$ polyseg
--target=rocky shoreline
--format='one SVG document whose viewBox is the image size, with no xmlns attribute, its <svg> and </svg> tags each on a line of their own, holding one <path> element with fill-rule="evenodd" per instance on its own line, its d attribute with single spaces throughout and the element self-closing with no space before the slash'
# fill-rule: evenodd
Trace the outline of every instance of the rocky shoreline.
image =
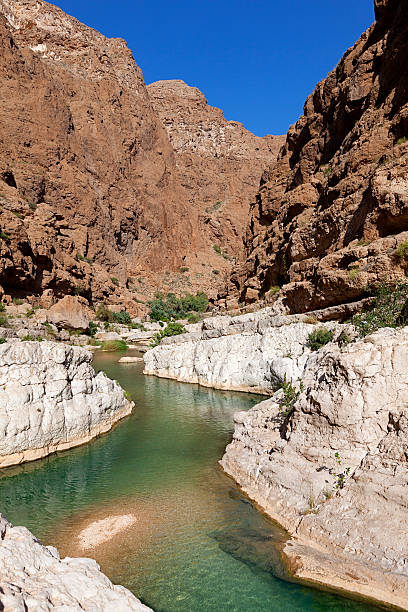
<svg viewBox="0 0 408 612">
<path fill-rule="evenodd" d="M 220 463 L 223 470 L 235 480 L 245 493 L 292 535 L 282 552 L 295 578 L 367 597 L 407 610 L 408 590 L 408 568 L 404 532 L 408 513 L 404 496 L 408 480 L 408 328 L 395 329 L 385 328 L 360 340 L 350 324 L 305 322 L 305 315 L 285 317 L 266 310 L 240 317 L 220 317 L 204 320 L 200 330 L 165 340 L 144 355 L 147 373 L 210 386 L 262 392 L 273 396 L 246 412 L 236 414 L 234 436 Z M 310 351 L 307 340 L 310 330 L 323 328 L 333 333 L 332 341 L 316 351 Z"/>
<path fill-rule="evenodd" d="M 42 458 L 52 453 L 80 445 L 111 429 L 116 422 L 131 413 L 134 403 L 127 400 L 121 387 L 101 372 L 96 374 L 92 366 L 92 354 L 83 348 L 52 342 L 29 341 L 0 344 L 0 468 Z"/>
<path fill-rule="evenodd" d="M 91 558 L 69 558 L 61 559 L 57 550 L 51 546 L 44 546 L 24 527 L 14 527 L 0 513 L 0 607 L 4 612 L 45 611 L 52 610 L 89 611 L 102 610 L 108 612 L 147 612 L 151 609 L 144 605 L 127 589 L 122 586 L 114 585 L 100 570 L 100 566 Z"/>
</svg>

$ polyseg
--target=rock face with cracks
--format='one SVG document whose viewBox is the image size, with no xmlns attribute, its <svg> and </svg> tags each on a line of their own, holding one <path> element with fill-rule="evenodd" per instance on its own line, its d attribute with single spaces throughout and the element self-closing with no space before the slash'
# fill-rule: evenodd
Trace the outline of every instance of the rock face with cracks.
<svg viewBox="0 0 408 612">
<path fill-rule="evenodd" d="M 55 610 L 102 612 L 147 612 L 151 609 L 144 605 L 125 587 L 113 585 L 110 581 L 100 570 L 99 566 L 94 560 L 85 558 L 60 558 L 57 550 L 51 546 L 43 546 L 25 527 L 14 527 L 0 514 L 0 608 L 5 612 L 44 612 Z"/>
<path fill-rule="evenodd" d="M 408 260 L 399 254 L 398 247 L 408 241 L 408 84 L 406 66 L 408 58 L 408 0 L 375 0 L 376 21 L 346 53 L 338 65 L 306 100 L 303 115 L 290 129 L 276 164 L 266 169 L 251 212 L 246 234 L 246 261 L 233 275 L 227 299 L 251 302 L 267 296 L 269 291 L 278 286 L 290 312 L 303 312 L 361 299 L 366 286 L 383 280 L 405 278 Z"/>
<path fill-rule="evenodd" d="M 119 420 L 132 412 L 133 403 L 127 400 L 121 387 L 101 372 L 96 374 L 92 366 L 92 355 L 84 349 L 51 342 L 30 342 L 7 344 L 0 345 L 0 466 L 2 467 L 40 458 L 58 450 L 62 450 L 82 444 L 107 431 Z"/>
<path fill-rule="evenodd" d="M 284 411 L 279 394 L 259 404 L 249 411 L 235 414 L 235 434 L 221 462 L 223 469 L 235 479 L 241 487 L 294 537 L 283 549 L 296 576 L 378 599 L 406 609 L 408 598 L 408 573 L 406 524 L 408 519 L 406 496 L 408 481 L 408 328 L 398 330 L 384 329 L 364 339 L 341 348 L 332 343 L 309 356 L 302 377 L 304 389 L 290 414 Z"/>
</svg>

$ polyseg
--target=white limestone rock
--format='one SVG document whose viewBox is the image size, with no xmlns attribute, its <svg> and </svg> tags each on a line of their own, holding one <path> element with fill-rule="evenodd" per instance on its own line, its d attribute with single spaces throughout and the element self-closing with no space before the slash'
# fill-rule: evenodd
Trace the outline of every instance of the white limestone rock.
<svg viewBox="0 0 408 612">
<path fill-rule="evenodd" d="M 100 570 L 99 566 L 94 560 L 85 558 L 69 558 L 61 559 L 55 547 L 43 546 L 25 527 L 14 527 L 0 513 L 0 609 L 6 612 L 45 612 L 58 610 L 62 611 L 117 612 L 147 612 L 151 609 L 144 605 L 126 588 L 114 585 Z"/>
<path fill-rule="evenodd" d="M 146 352 L 144 356 L 145 364 L 144 373 L 217 388 L 271 394 L 278 388 L 283 379 L 296 381 L 302 377 L 307 360 L 311 352 L 307 345 L 309 334 L 316 328 L 315 324 L 303 322 L 299 316 L 277 316 L 271 314 L 271 309 L 264 310 L 235 317 L 223 316 L 208 318 L 203 321 L 200 330 L 172 337 L 164 338 L 160 345 Z M 337 336 L 343 327 L 336 323 L 326 323 L 325 327 L 334 330 Z"/>
<path fill-rule="evenodd" d="M 256 406 L 246 413 L 236 413 L 234 438 L 226 450 L 221 465 L 255 501 L 295 537 L 284 550 L 296 574 L 301 577 L 370 596 L 406 609 L 408 598 L 408 538 L 406 528 L 408 513 L 406 498 L 408 480 L 408 328 L 398 330 L 384 329 L 364 339 L 341 348 L 332 343 L 309 356 L 302 379 L 304 387 L 290 416 L 286 415 L 278 394 Z"/>
<path fill-rule="evenodd" d="M 0 467 L 11 465 L 40 458 L 58 450 L 62 450 L 85 443 L 96 436 L 109 430 L 114 423 L 131 412 L 133 404 L 127 400 L 121 387 L 101 372 L 96 374 L 92 366 L 92 355 L 84 349 L 57 343 L 32 341 L 0 345 Z"/>
</svg>

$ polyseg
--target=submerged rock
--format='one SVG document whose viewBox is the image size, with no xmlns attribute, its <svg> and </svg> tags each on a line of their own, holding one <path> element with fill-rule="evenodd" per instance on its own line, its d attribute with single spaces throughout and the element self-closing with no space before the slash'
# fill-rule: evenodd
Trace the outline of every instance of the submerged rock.
<svg viewBox="0 0 408 612">
<path fill-rule="evenodd" d="M 40 458 L 59 450 L 64 450 L 84 443 L 109 430 L 114 423 L 131 412 L 134 404 L 126 399 L 121 387 L 100 371 L 97 375 L 92 366 L 92 354 L 82 348 L 49 342 L 25 342 L 0 345 L 0 466 L 4 467 Z"/>
<path fill-rule="evenodd" d="M 302 379 L 304 387 L 290 415 L 281 404 L 281 397 L 277 395 L 259 404 L 246 413 L 236 413 L 234 437 L 221 462 L 222 468 L 239 483 L 242 489 L 295 537 L 283 548 L 292 569 L 297 576 L 376 598 L 406 609 L 408 598 L 408 572 L 406 523 L 408 519 L 406 496 L 408 480 L 408 328 L 398 330 L 384 329 L 364 339 L 341 348 L 333 343 L 309 356 Z"/>
<path fill-rule="evenodd" d="M 147 612 L 151 609 L 144 605 L 128 590 L 122 586 L 114 585 L 101 571 L 95 560 L 84 558 L 69 558 L 61 559 L 56 548 L 49 546 L 43 546 L 25 527 L 14 527 L 0 513 L 0 609 L 6 612 L 31 612 L 57 610 L 104 612 Z"/>
</svg>

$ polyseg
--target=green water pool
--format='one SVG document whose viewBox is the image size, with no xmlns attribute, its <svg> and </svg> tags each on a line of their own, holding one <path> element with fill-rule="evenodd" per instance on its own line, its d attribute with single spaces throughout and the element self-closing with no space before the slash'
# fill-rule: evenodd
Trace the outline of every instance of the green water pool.
<svg viewBox="0 0 408 612">
<path fill-rule="evenodd" d="M 136 405 L 135 412 L 106 435 L 87 445 L 29 464 L 0 471 L 0 509 L 13 523 L 26 525 L 46 544 L 57 545 L 62 553 L 94 557 L 113 581 L 124 585 L 158 612 L 367 611 L 377 609 L 370 605 L 354 601 L 283 580 L 276 543 L 282 541 L 285 534 L 258 512 L 216 465 L 232 433 L 234 411 L 248 409 L 261 399 L 256 396 L 212 390 L 142 375 L 142 364 L 120 365 L 114 355 L 100 354 L 95 359 L 95 366 L 119 381 L 130 394 Z M 82 526 L 111 515 L 133 515 L 137 520 L 130 528 L 105 544 L 82 552 L 78 548 L 78 534 Z"/>
</svg>

